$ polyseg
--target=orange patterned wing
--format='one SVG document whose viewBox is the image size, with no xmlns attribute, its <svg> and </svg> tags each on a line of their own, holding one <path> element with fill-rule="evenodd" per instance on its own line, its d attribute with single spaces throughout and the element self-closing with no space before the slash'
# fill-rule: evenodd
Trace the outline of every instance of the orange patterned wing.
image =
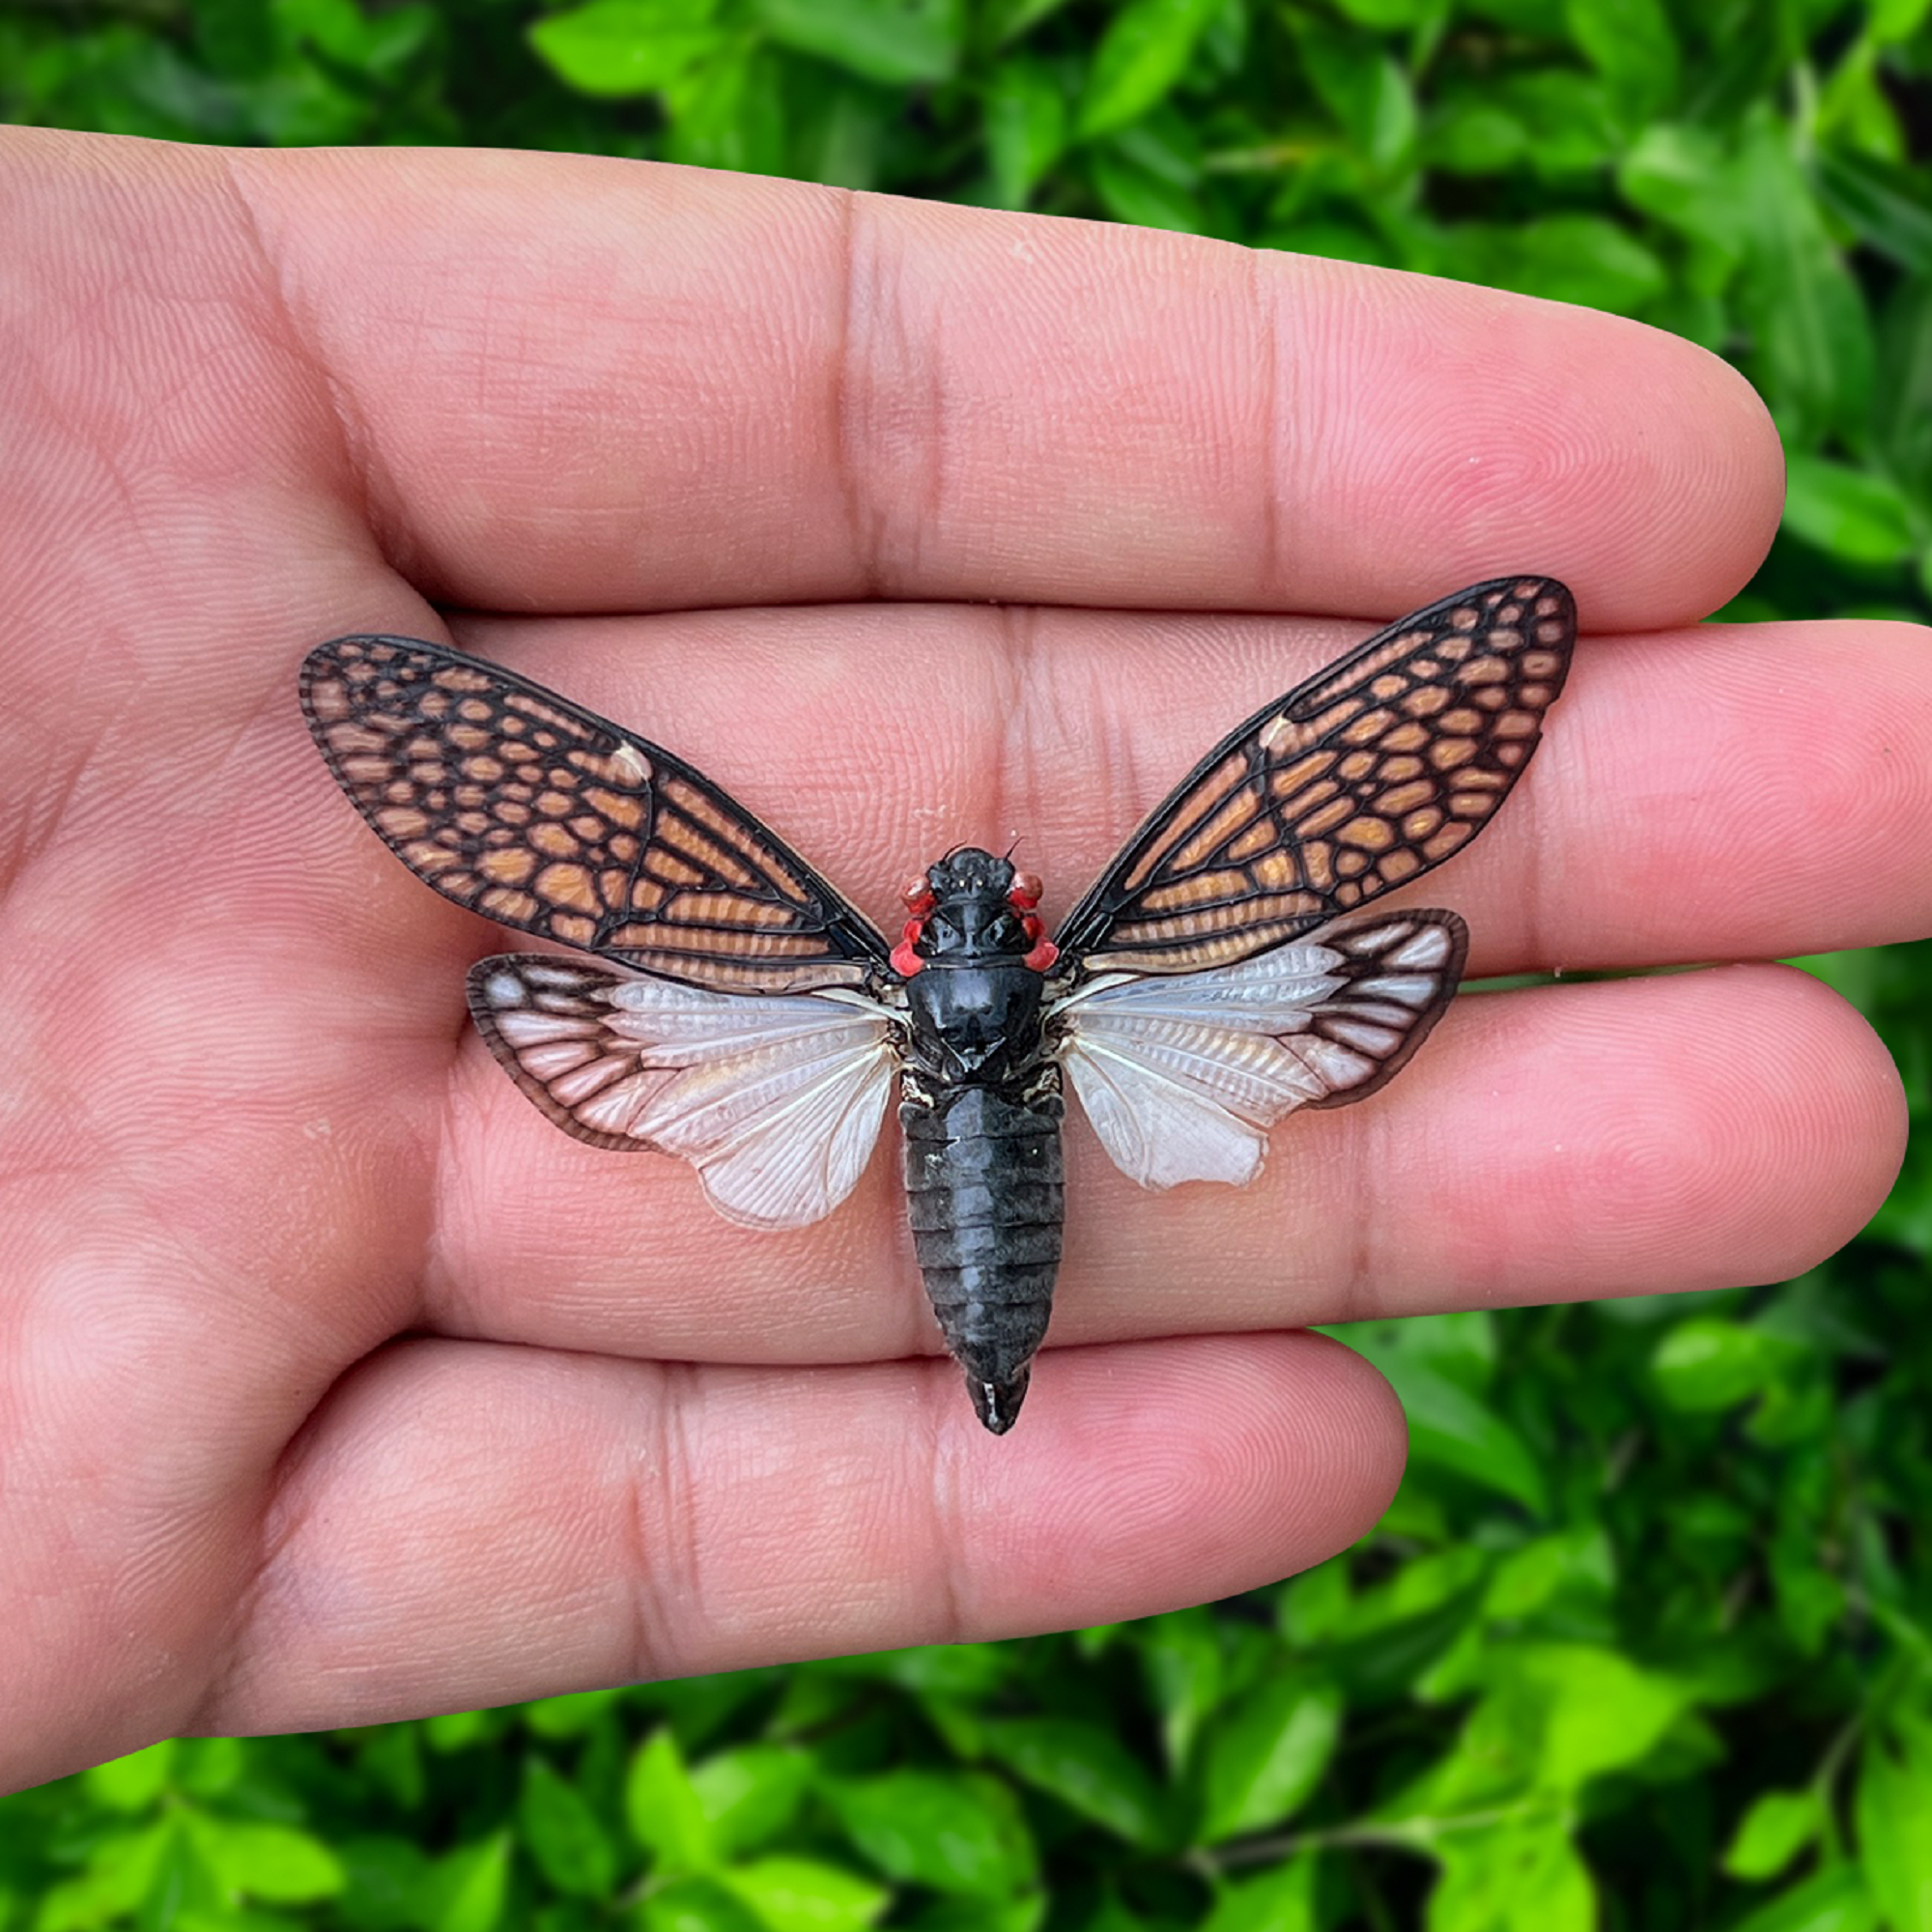
<svg viewBox="0 0 1932 1932">
<path fill-rule="evenodd" d="M 503 668 L 433 643 L 399 638 L 355 635 L 318 645 L 301 668 L 301 705 L 328 769 L 374 830 L 419 878 L 455 902 L 503 924 L 696 986 L 723 992 L 783 994 L 863 986 L 887 971 L 887 946 L 875 928 L 790 848 L 693 768 L 654 745 Z"/>
<path fill-rule="evenodd" d="M 1543 716 L 1563 688 L 1576 634 L 1575 602 L 1565 585 L 1545 577 L 1514 577 L 1474 585 L 1398 621 L 1249 720 L 1217 746 L 1152 814 L 1067 918 L 1055 939 L 1077 972 L 1187 973 L 1235 963 L 1263 952 L 1428 871 L 1464 846 L 1487 824 L 1524 769 L 1539 741 Z"/>
</svg>

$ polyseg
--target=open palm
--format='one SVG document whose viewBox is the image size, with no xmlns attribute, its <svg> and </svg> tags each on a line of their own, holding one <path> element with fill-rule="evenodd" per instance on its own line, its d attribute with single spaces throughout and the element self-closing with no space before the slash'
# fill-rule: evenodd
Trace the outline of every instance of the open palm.
<svg viewBox="0 0 1932 1932">
<path fill-rule="evenodd" d="M 6 1027 L 0 1045 L 0 1783 L 24 1784 L 175 1731 L 355 1723 L 658 1673 L 1092 1622 L 1226 1594 L 1321 1559 L 1372 1523 L 1401 1469 L 1402 1418 L 1374 1372 L 1305 1322 L 1778 1278 L 1845 1240 L 1884 1193 L 1903 1133 L 1895 1076 L 1860 1018 L 1812 980 L 1768 964 L 1463 1000 L 1397 1085 L 1363 1108 L 1291 1121 L 1255 1186 L 1141 1194 L 1070 1131 L 1068 1257 L 1035 1398 L 1011 1437 L 983 1435 L 936 1347 L 889 1159 L 826 1222 L 764 1236 L 719 1222 L 685 1167 L 575 1145 L 517 1096 L 467 1023 L 463 972 L 501 935 L 423 889 L 369 836 L 315 758 L 295 701 L 295 667 L 320 637 L 359 630 L 454 639 L 674 748 L 756 811 L 883 922 L 902 877 L 959 840 L 1021 848 L 1060 912 L 1201 751 L 1381 618 L 1499 570 L 1564 578 L 1591 634 L 1535 768 L 1482 842 L 1419 890 L 1469 919 L 1472 974 L 1768 958 L 1926 930 L 1932 670 L 1919 632 L 1873 623 L 1690 629 L 1750 574 L 1778 512 L 1776 440 L 1749 391 L 1698 351 L 1617 320 L 1463 287 L 1154 236 L 611 162 L 460 154 L 229 155 L 0 130 L 0 203 L 13 246 L 0 339 Z"/>
</svg>

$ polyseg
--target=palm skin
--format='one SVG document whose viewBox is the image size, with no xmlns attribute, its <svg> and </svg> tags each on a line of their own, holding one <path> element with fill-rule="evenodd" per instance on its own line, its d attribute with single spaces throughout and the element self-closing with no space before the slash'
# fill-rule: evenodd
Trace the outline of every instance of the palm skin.
<svg viewBox="0 0 1932 1932">
<path fill-rule="evenodd" d="M 1932 664 L 1916 630 L 1868 622 L 1693 629 L 1750 574 L 1778 513 L 1776 440 L 1738 379 L 1686 345 L 1612 319 L 1471 289 L 1160 237 L 581 158 L 397 154 L 231 155 L 4 129 L 0 187 L 13 252 L 4 320 L 5 947 L 12 999 L 0 1075 L 0 1784 L 24 1785 L 176 1731 L 350 1724 L 658 1673 L 1094 1622 L 1229 1593 L 1323 1558 L 1372 1524 L 1401 1470 L 1402 1418 L 1380 1380 L 1306 1322 L 1773 1279 L 1810 1265 L 1862 1224 L 1896 1170 L 1904 1118 L 1894 1071 L 1860 1018 L 1814 980 L 1770 964 L 1463 1001 L 1385 1095 L 1287 1125 L 1254 1187 L 1141 1195 L 1070 1132 L 1068 1262 L 1024 1425 L 1003 1441 L 980 1432 L 932 1334 L 888 1158 L 828 1222 L 777 1236 L 724 1226 L 678 1163 L 600 1154 L 559 1135 L 504 1082 L 464 1017 L 463 970 L 499 936 L 412 880 L 357 821 L 307 746 L 292 678 L 309 644 L 347 630 L 449 637 L 677 748 L 884 920 L 902 877 L 957 841 L 1023 845 L 1056 916 L 1202 749 L 1381 618 L 1498 570 L 1548 571 L 1576 589 L 1590 639 L 1532 772 L 1483 841 L 1417 890 L 1469 919 L 1473 973 L 1771 958 L 1926 931 Z"/>
</svg>

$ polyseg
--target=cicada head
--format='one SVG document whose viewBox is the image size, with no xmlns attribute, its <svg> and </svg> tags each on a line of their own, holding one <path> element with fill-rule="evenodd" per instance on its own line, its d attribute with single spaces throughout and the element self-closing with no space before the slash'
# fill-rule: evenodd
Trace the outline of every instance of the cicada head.
<svg viewBox="0 0 1932 1932">
<path fill-rule="evenodd" d="M 1016 960 L 1038 974 L 1047 971 L 1058 956 L 1036 909 L 1043 887 L 1036 874 L 1016 871 L 1009 860 L 976 847 L 961 847 L 932 865 L 923 878 L 909 883 L 904 895 L 910 914 L 892 958 L 895 970 L 908 980 L 929 963 L 982 966 Z"/>
</svg>

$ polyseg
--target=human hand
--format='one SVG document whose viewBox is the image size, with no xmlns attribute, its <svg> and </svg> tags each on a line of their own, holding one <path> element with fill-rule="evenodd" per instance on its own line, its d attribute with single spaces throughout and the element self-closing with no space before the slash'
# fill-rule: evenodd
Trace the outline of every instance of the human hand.
<svg viewBox="0 0 1932 1932">
<path fill-rule="evenodd" d="M 1749 575 L 1778 514 L 1776 439 L 1740 380 L 1687 345 L 1610 318 L 1450 285 L 1158 236 L 584 158 L 394 152 L 236 155 L 4 129 L 6 541 L 6 1124 L 0 1148 L 3 1784 L 25 1784 L 176 1731 L 352 1724 L 660 1673 L 1089 1623 L 1230 1593 L 1323 1558 L 1371 1525 L 1400 1474 L 1401 1415 L 1377 1376 L 1304 1322 L 1774 1279 L 1807 1266 L 1861 1225 L 1895 1170 L 1904 1120 L 1893 1070 L 1860 1018 L 1813 980 L 1769 965 L 1462 1001 L 1394 1087 L 1365 1107 L 1290 1121 L 1254 1187 L 1139 1194 L 1072 1128 L 1066 1262 L 1036 1392 L 1014 1435 L 984 1436 L 938 1350 L 888 1158 L 828 1222 L 774 1236 L 719 1222 L 678 1162 L 613 1159 L 564 1139 L 513 1092 L 467 1024 L 463 969 L 501 936 L 412 881 L 354 817 L 308 747 L 292 682 L 308 645 L 348 630 L 452 636 L 675 748 L 882 917 L 902 875 L 954 841 L 1024 842 L 1057 914 L 1202 750 L 1380 619 L 1487 574 L 1545 571 L 1577 591 L 1588 642 L 1533 771 L 1480 844 L 1417 892 L 1468 917 L 1474 974 L 1770 957 L 1924 932 L 1932 674 L 1918 632 L 1870 622 L 1691 629 Z"/>
</svg>

